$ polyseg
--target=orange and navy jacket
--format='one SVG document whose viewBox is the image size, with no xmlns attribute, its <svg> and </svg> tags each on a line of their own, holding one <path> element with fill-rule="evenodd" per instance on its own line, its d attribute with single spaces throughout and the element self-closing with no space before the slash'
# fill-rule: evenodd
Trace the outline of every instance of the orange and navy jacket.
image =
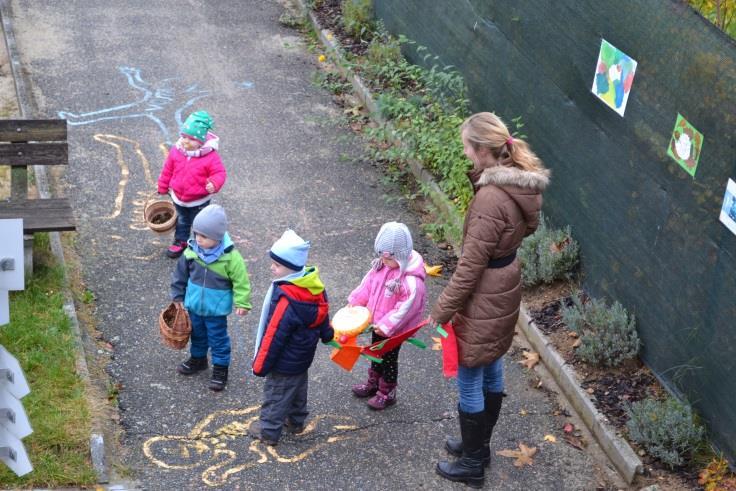
<svg viewBox="0 0 736 491">
<path fill-rule="evenodd" d="M 271 372 L 287 375 L 295 375 L 303 373 L 311 366 L 319 339 L 325 344 L 334 338 L 334 333 L 329 321 L 328 303 L 327 296 L 316 267 L 308 267 L 305 276 L 292 280 L 275 282 L 264 332 L 253 362 L 253 373 L 258 376 L 265 376 Z"/>
</svg>

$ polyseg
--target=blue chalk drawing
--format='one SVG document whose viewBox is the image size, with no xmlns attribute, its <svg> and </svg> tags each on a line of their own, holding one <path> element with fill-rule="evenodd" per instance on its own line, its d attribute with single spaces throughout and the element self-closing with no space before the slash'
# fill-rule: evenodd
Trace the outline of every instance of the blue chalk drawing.
<svg viewBox="0 0 736 491">
<path fill-rule="evenodd" d="M 197 101 L 210 95 L 210 91 L 199 88 L 197 84 L 187 85 L 181 82 L 179 78 L 168 78 L 155 83 L 149 83 L 142 79 L 140 69 L 126 66 L 122 66 L 117 69 L 126 77 L 129 85 L 143 94 L 142 98 L 134 102 L 83 113 L 75 113 L 68 111 L 61 111 L 57 113 L 59 118 L 66 119 L 70 126 L 85 125 L 107 120 L 119 120 L 133 118 L 150 118 L 159 128 L 167 144 L 172 144 L 170 137 L 171 133 L 165 121 L 170 121 L 172 117 L 178 129 L 182 124 L 182 112 L 193 105 Z M 171 109 L 175 112 L 167 114 Z"/>
</svg>

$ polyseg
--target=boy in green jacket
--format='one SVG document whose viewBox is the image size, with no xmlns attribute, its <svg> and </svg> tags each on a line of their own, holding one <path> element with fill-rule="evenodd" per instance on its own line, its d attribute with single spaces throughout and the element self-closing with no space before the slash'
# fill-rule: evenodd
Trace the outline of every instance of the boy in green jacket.
<svg viewBox="0 0 736 491">
<path fill-rule="evenodd" d="M 184 302 L 192 323 L 190 358 L 179 365 L 176 370 L 183 375 L 191 375 L 208 367 L 207 352 L 211 351 L 213 367 L 209 388 L 214 391 L 221 391 L 226 385 L 230 360 L 231 346 L 227 328 L 227 317 L 235 307 L 235 313 L 240 316 L 246 315 L 252 307 L 250 300 L 250 284 L 245 262 L 227 233 L 227 217 L 222 206 L 212 204 L 201 210 L 194 219 L 192 227 L 194 237 L 189 239 L 187 248 L 180 258 L 172 275 L 171 296 L 174 302 Z"/>
</svg>

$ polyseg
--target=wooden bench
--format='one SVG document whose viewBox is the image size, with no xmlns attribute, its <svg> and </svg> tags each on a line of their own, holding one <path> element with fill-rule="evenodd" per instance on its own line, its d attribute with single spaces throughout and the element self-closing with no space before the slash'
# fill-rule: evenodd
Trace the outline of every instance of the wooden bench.
<svg viewBox="0 0 736 491">
<path fill-rule="evenodd" d="M 31 235 L 38 232 L 61 231 L 71 231 L 77 228 L 69 198 L 38 199 L 28 199 L 28 187 L 27 167 L 39 165 L 68 165 L 67 122 L 63 120 L 0 120 L 0 165 L 11 166 L 11 197 L 7 200 L 0 200 L 0 218 L 22 218 L 24 222 L 24 234 Z"/>
</svg>

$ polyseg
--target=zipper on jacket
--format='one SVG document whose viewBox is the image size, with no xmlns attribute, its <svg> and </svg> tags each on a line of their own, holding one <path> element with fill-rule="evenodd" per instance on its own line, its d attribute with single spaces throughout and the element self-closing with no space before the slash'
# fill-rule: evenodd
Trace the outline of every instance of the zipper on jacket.
<svg viewBox="0 0 736 491">
<path fill-rule="evenodd" d="M 204 298 L 206 291 L 206 280 L 208 269 L 205 265 L 205 270 L 203 278 L 202 292 L 200 300 L 200 310 L 203 314 L 202 315 L 204 316 Z"/>
</svg>

